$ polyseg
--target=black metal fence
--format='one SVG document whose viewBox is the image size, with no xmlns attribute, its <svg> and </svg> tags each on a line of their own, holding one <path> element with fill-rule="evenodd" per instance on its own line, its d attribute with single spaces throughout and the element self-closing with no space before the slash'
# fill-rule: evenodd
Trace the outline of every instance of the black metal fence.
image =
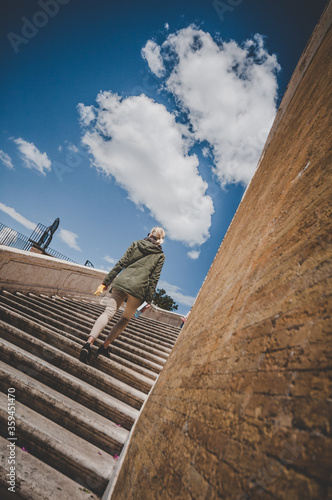
<svg viewBox="0 0 332 500">
<path fill-rule="evenodd" d="M 29 240 L 30 241 L 35 244 L 39 247 L 46 250 L 52 238 L 52 236 L 49 232 L 49 228 L 39 223 L 35 228 L 32 234 L 30 235 Z"/>
<path fill-rule="evenodd" d="M 61 260 L 63 260 L 74 263 L 78 263 L 77 262 L 67 257 L 53 249 L 49 248 L 48 247 L 45 253 L 50 256 L 57 258 Z"/>
<path fill-rule="evenodd" d="M 0 223 L 0 245 L 4 245 L 22 250 L 29 251 L 33 247 L 34 242 L 26 236 Z M 45 254 L 63 260 L 74 263 L 78 263 L 73 260 L 58 252 L 48 247 L 46 252 L 45 250 Z"/>
<path fill-rule="evenodd" d="M 22 250 L 30 251 L 32 244 L 26 236 L 0 223 L 0 245 L 4 245 L 12 247 Z"/>
</svg>

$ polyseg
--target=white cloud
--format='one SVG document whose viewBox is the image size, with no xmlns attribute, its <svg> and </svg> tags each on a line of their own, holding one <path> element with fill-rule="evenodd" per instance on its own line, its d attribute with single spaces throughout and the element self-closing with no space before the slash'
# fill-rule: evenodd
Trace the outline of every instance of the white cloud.
<svg viewBox="0 0 332 500">
<path fill-rule="evenodd" d="M 107 262 L 113 265 L 117 263 L 116 262 L 119 260 L 114 259 L 107 255 L 103 258 L 103 259 Z"/>
<path fill-rule="evenodd" d="M 71 231 L 63 229 L 60 229 L 58 236 L 59 236 L 61 240 L 67 244 L 70 248 L 80 251 L 82 251 L 80 247 L 78 246 L 77 241 L 78 235 L 74 233 Z"/>
<path fill-rule="evenodd" d="M 86 106 L 81 103 L 79 103 L 77 107 L 81 120 L 83 126 L 88 126 L 96 117 L 94 111 L 94 107 L 92 106 Z"/>
<path fill-rule="evenodd" d="M 12 169 L 14 168 L 13 165 L 11 157 L 6 153 L 2 150 L 0 150 L 0 159 L 7 168 Z"/>
<path fill-rule="evenodd" d="M 210 152 L 209 148 L 205 147 L 203 148 L 202 149 L 202 153 L 204 157 L 208 157 L 210 156 Z"/>
<path fill-rule="evenodd" d="M 114 266 L 119 259 L 115 259 L 107 255 L 102 259 L 104 260 L 110 264 L 110 265 L 107 266 L 107 272 L 109 272 Z M 99 268 L 103 270 L 104 270 L 104 267 Z"/>
<path fill-rule="evenodd" d="M 13 208 L 6 205 L 2 203 L 0 203 L 0 210 L 2 211 L 27 228 L 27 229 L 34 230 L 36 226 L 36 224 L 35 223 L 30 221 L 20 214 Z"/>
<path fill-rule="evenodd" d="M 160 280 L 157 287 L 159 289 L 163 288 L 166 292 L 166 294 L 172 297 L 174 301 L 180 304 L 190 307 L 192 306 L 195 300 L 195 297 L 189 296 L 184 295 L 181 291 L 181 288 L 175 285 L 170 284 L 166 281 Z"/>
<path fill-rule="evenodd" d="M 217 42 L 207 33 L 193 26 L 169 35 L 161 47 L 150 39 L 142 50 L 142 55 L 147 61 L 152 72 L 159 77 L 163 77 L 162 86 L 175 97 L 178 109 L 171 114 L 164 106 L 143 95 L 123 98 L 111 92 L 99 92 L 96 106 L 77 105 L 84 131 L 82 141 L 92 156 L 92 162 L 97 169 L 113 177 L 128 193 L 129 198 L 141 209 L 147 208 L 160 225 L 164 226 L 169 237 L 186 243 L 192 247 L 202 245 L 209 236 L 213 206 L 211 198 L 206 195 L 207 185 L 199 175 L 197 155 L 189 153 L 191 146 L 198 142 L 202 142 L 202 153 L 214 163 L 213 170 L 222 186 L 232 183 L 248 184 L 254 172 L 269 129 L 275 116 L 277 88 L 276 73 L 280 69 L 275 56 L 269 54 L 265 49 L 262 36 L 257 35 L 240 46 L 234 42 Z M 187 125 L 175 121 L 180 112 L 188 118 Z M 191 259 L 199 258 L 199 249 L 187 253 Z"/>
<path fill-rule="evenodd" d="M 199 258 L 200 252 L 201 251 L 196 250 L 192 250 L 193 251 L 189 251 L 187 254 L 191 259 L 195 260 Z"/>
<path fill-rule="evenodd" d="M 155 102 L 144 95 L 122 98 L 111 92 L 101 92 L 96 99 L 99 106 L 95 108 L 96 122 L 86 129 L 82 141 L 93 157 L 93 163 L 96 168 L 112 176 L 128 193 L 129 198 L 139 207 L 146 206 L 151 214 L 165 229 L 168 237 L 184 242 L 191 246 L 202 244 L 209 236 L 209 230 L 211 223 L 211 216 L 214 210 L 212 199 L 206 195 L 207 183 L 203 181 L 198 172 L 198 160 L 196 155 L 188 155 L 190 141 L 182 135 L 189 133 L 185 126 L 176 123 L 174 115 L 168 112 L 165 106 Z M 80 105 L 79 110 L 83 111 L 83 123 L 85 114 L 84 106 Z"/>
<path fill-rule="evenodd" d="M 51 162 L 48 157 L 46 153 L 42 153 L 38 150 L 34 144 L 26 141 L 21 138 L 13 139 L 17 145 L 21 155 L 21 157 L 26 167 L 32 169 L 39 171 L 42 175 L 46 175 L 45 171 L 51 171 Z"/>
<path fill-rule="evenodd" d="M 277 81 L 276 73 L 280 68 L 275 55 L 269 55 L 264 46 L 262 35 L 256 35 L 241 46 L 234 41 L 216 43 L 210 35 L 194 26 L 189 27 L 169 36 L 159 49 L 154 46 L 154 52 L 168 62 L 169 72 L 165 77 L 164 88 L 174 95 L 181 110 L 186 112 L 191 123 L 195 139 L 199 141 L 206 141 L 210 144 L 214 158 L 215 172 L 222 186 L 228 183 L 242 182 L 246 186 L 255 171 L 259 157 L 276 112 Z M 152 71 L 154 66 L 149 64 Z"/>
<path fill-rule="evenodd" d="M 160 77 L 164 74 L 165 70 L 164 63 L 163 65 L 163 60 L 160 53 L 160 47 L 153 40 L 149 40 L 144 47 L 141 52 L 142 56 L 147 62 L 151 70 L 156 76 Z"/>
</svg>

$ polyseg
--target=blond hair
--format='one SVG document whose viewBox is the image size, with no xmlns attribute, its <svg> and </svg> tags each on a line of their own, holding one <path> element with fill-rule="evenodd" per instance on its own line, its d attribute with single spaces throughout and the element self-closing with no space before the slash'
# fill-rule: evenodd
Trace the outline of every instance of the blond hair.
<svg viewBox="0 0 332 500">
<path fill-rule="evenodd" d="M 150 232 L 149 236 L 151 236 L 155 239 L 157 244 L 160 245 L 164 242 L 165 234 L 166 234 L 163 228 L 159 227 L 154 227 Z"/>
</svg>

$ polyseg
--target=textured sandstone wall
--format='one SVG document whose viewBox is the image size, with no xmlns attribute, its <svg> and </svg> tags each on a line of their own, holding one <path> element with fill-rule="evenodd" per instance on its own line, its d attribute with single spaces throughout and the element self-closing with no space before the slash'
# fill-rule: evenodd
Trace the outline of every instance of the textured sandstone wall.
<svg viewBox="0 0 332 500">
<path fill-rule="evenodd" d="M 126 499 L 211 499 L 240 500 L 249 499 L 320 500 L 332 498 L 331 469 L 332 444 L 330 423 L 331 409 L 331 279 L 331 134 L 329 90 L 331 83 L 331 28 L 320 41 L 318 48 L 287 105 L 261 162 L 207 276 L 191 314 L 138 422 L 111 500 Z"/>
</svg>

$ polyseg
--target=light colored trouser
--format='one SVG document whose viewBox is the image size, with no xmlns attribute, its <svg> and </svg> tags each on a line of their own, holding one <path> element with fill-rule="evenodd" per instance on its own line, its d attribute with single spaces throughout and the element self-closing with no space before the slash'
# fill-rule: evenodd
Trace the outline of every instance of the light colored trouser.
<svg viewBox="0 0 332 500">
<path fill-rule="evenodd" d="M 120 290 L 113 288 L 111 293 L 109 302 L 105 309 L 104 313 L 101 314 L 93 326 L 90 335 L 96 339 L 104 329 L 126 298 L 127 298 L 126 306 L 123 314 L 120 320 L 114 325 L 105 342 L 111 342 L 120 335 L 127 325 L 138 307 L 142 302 L 142 301 Z"/>
</svg>

